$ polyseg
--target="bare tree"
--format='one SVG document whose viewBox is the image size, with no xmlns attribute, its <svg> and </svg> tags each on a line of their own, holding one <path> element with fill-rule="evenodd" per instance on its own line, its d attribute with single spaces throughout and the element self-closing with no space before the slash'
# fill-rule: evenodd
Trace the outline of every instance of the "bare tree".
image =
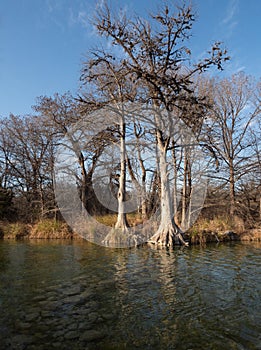
<svg viewBox="0 0 261 350">
<path fill-rule="evenodd" d="M 18 203 L 22 201 L 22 199 L 26 199 L 26 204 L 22 204 L 25 210 L 24 215 L 24 219 L 32 221 L 44 215 L 45 211 L 49 204 L 46 194 L 48 188 L 52 187 L 52 164 L 53 162 L 52 135 L 47 128 L 37 116 L 27 116 L 23 117 L 11 115 L 1 122 L 2 126 L 1 139 L 1 146 L 5 161 L 5 166 L 7 174 L 5 179 L 16 195 Z"/>
<path fill-rule="evenodd" d="M 130 167 L 126 150 L 126 125 L 128 122 L 128 110 L 125 103 L 134 98 L 135 92 L 135 88 L 134 84 L 126 79 L 127 70 L 103 50 L 98 50 L 92 54 L 90 59 L 84 63 L 82 73 L 81 79 L 85 84 L 89 82 L 95 92 L 86 96 L 84 93 L 80 100 L 83 106 L 91 106 L 96 104 L 96 108 L 102 106 L 106 106 L 107 114 L 104 109 L 100 112 L 106 114 L 104 117 L 108 118 L 107 122 L 111 120 L 111 124 L 116 123 L 114 133 L 117 131 L 116 139 L 119 140 L 120 146 L 119 148 L 120 152 L 119 171 L 117 196 L 118 204 L 118 212 L 117 221 L 115 226 L 115 230 L 111 230 L 104 240 L 105 245 L 114 245 L 120 243 L 121 240 L 133 240 L 134 245 L 136 241 L 136 237 L 130 235 L 128 231 L 128 225 L 125 206 L 126 198 L 126 181 L 127 165 Z"/>
<path fill-rule="evenodd" d="M 257 116 L 257 110 L 253 105 L 252 99 L 254 88 L 250 77 L 242 73 L 238 73 L 229 78 L 215 81 L 213 88 L 213 114 L 210 119 L 211 127 L 209 124 L 208 135 L 208 143 L 213 146 L 219 158 L 223 165 L 224 173 L 221 172 L 217 175 L 227 182 L 229 186 L 230 210 L 231 217 L 235 216 L 236 208 L 236 185 L 238 180 L 247 172 L 249 160 L 251 143 L 247 137 L 250 129 L 251 124 Z"/>
<path fill-rule="evenodd" d="M 220 47 L 220 43 L 216 43 L 212 48 L 208 57 L 194 65 L 189 65 L 191 53 L 185 42 L 189 37 L 194 19 L 191 7 L 185 5 L 177 8 L 176 13 L 171 7 L 167 5 L 155 15 L 150 16 L 150 21 L 138 17 L 132 18 L 123 13 L 119 16 L 114 15 L 106 3 L 99 8 L 95 20 L 96 28 L 101 35 L 110 39 L 113 46 L 120 47 L 124 52 L 121 58 L 121 64 L 134 81 L 144 88 L 147 94 L 138 97 L 153 106 L 154 111 L 163 107 L 168 111 L 172 111 L 174 107 L 188 109 L 196 103 L 200 102 L 193 93 L 193 76 L 206 70 L 211 66 L 221 67 L 223 61 L 227 59 L 226 54 Z M 156 129 L 156 136 L 159 159 L 161 186 L 161 221 L 158 231 L 151 237 L 150 242 L 165 245 L 171 245 L 179 243 L 185 244 L 181 231 L 174 222 L 166 158 L 170 142 L 168 131 L 164 128 L 167 120 L 163 121 L 162 116 L 156 112 L 153 117 Z M 168 120 L 169 127 L 172 120 Z"/>
<path fill-rule="evenodd" d="M 254 122 L 250 125 L 250 129 L 249 140 L 251 144 L 251 160 L 249 164 L 249 167 L 246 180 L 244 182 L 244 188 L 247 188 L 246 195 L 252 194 L 255 199 L 255 203 L 257 203 L 259 214 L 259 219 L 261 219 L 261 117 L 260 119 L 261 113 L 261 81 L 259 81 L 257 85 L 254 96 L 255 100 L 255 109 L 256 117 Z M 253 187 L 250 191 L 247 185 L 249 182 Z M 250 211 L 250 201 L 248 201 L 248 208 Z"/>
<path fill-rule="evenodd" d="M 34 107 L 44 121 L 45 124 L 49 126 L 55 136 L 55 143 L 56 147 L 67 138 L 68 143 L 67 146 L 77 158 L 77 163 L 80 168 L 80 173 L 75 169 L 71 176 L 74 177 L 79 190 L 79 194 L 82 204 L 82 210 L 88 209 L 86 210 L 92 214 L 103 209 L 96 200 L 92 184 L 92 177 L 97 163 L 105 147 L 112 142 L 112 134 L 111 130 L 105 130 L 101 132 L 98 132 L 94 139 L 89 140 L 89 142 L 84 142 L 86 129 L 85 131 L 86 123 L 81 131 L 81 122 L 83 118 L 83 112 L 79 102 L 69 93 L 67 93 L 62 95 L 56 94 L 52 97 L 47 97 L 45 96 L 38 98 L 37 105 Z M 89 112 L 94 109 L 92 105 L 88 111 Z M 83 142 L 79 142 L 82 136 Z M 84 113 L 87 113 L 86 108 Z"/>
</svg>

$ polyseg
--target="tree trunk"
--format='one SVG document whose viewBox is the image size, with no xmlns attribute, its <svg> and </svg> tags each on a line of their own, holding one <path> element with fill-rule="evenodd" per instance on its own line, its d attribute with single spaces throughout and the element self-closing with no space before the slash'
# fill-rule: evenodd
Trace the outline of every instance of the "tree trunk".
<svg viewBox="0 0 261 350">
<path fill-rule="evenodd" d="M 81 170 L 81 176 L 82 174 L 81 183 L 81 199 L 82 213 L 84 213 L 86 209 L 87 199 L 86 192 L 87 188 L 87 175 L 85 167 L 85 162 L 84 157 L 82 152 L 80 151 L 78 155 L 78 160 Z"/>
<path fill-rule="evenodd" d="M 236 204 L 235 197 L 235 180 L 234 169 L 233 162 L 234 161 L 230 160 L 229 169 L 230 174 L 229 179 L 229 183 L 230 189 L 229 194 L 230 192 L 230 216 L 233 218 L 235 214 L 235 208 Z"/>
<path fill-rule="evenodd" d="M 175 143 L 173 139 L 172 144 L 173 149 L 172 152 L 173 163 L 174 171 L 174 176 L 173 193 L 173 204 L 174 216 L 176 216 L 178 212 L 178 197 L 177 180 L 178 175 L 177 162 L 177 158 L 175 148 Z"/>
<path fill-rule="evenodd" d="M 261 191 L 260 189 L 260 193 L 259 196 L 260 194 L 259 203 L 259 217 L 261 221 Z"/>
<path fill-rule="evenodd" d="M 141 211 L 143 221 L 144 219 L 145 221 L 148 217 L 148 204 L 146 198 L 146 170 L 144 166 L 144 165 L 139 153 L 138 158 L 139 156 L 139 162 L 142 163 L 141 169 L 142 171 L 142 176 L 141 185 L 138 181 L 133 171 L 131 163 L 129 158 L 127 158 L 127 160 L 128 168 L 131 179 L 136 187 L 136 191 L 139 193 L 139 197 L 140 201 L 139 200 Z"/>
<path fill-rule="evenodd" d="M 126 152 L 125 137 L 126 127 L 123 115 L 121 119 L 120 132 L 120 171 L 119 186 L 117 198 L 118 198 L 118 214 L 117 221 L 115 227 L 116 229 L 121 228 L 126 231 L 128 225 L 125 211 L 126 189 Z"/>
<path fill-rule="evenodd" d="M 183 229 L 186 225 L 186 218 L 187 200 L 187 180 L 188 162 L 186 149 L 185 147 L 184 164 L 184 168 L 183 181 L 182 196 L 182 200 L 181 219 L 181 227 L 183 227 Z"/>
<path fill-rule="evenodd" d="M 118 214 L 117 221 L 114 228 L 109 232 L 105 238 L 102 243 L 107 246 L 116 247 L 136 246 L 140 243 L 136 235 L 131 233 L 128 228 L 128 224 L 125 210 L 126 190 L 126 161 L 127 163 L 126 154 L 125 133 L 126 127 L 124 117 L 122 115 L 120 126 L 120 173 L 118 195 L 117 194 L 118 202 Z"/>
<path fill-rule="evenodd" d="M 182 201 L 182 214 L 181 225 L 182 229 L 187 230 L 189 226 L 190 218 L 191 195 L 192 187 L 191 163 L 190 151 L 189 148 L 185 147 L 184 150 L 184 175 L 183 180 Z"/>
<path fill-rule="evenodd" d="M 159 149 L 159 166 L 161 182 L 161 219 L 159 227 L 156 233 L 149 239 L 148 243 L 159 244 L 165 246 L 171 246 L 179 244 L 187 244 L 184 240 L 182 232 L 179 228 L 174 221 L 172 201 L 171 200 L 171 196 L 169 184 L 168 167 L 167 161 L 166 157 L 167 145 L 161 141 L 161 137 L 159 134 L 157 137 L 157 141 Z"/>
</svg>

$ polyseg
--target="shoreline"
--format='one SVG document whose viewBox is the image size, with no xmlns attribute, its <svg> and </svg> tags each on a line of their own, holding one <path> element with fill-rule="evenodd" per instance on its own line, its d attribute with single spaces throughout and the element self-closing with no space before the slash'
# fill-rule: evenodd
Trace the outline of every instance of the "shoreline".
<svg viewBox="0 0 261 350">
<path fill-rule="evenodd" d="M 33 225 L 29 224 L 15 223 L 0 222 L 0 239 L 7 240 L 31 240 L 29 239 L 50 240 L 58 239 L 67 240 L 85 240 L 84 238 L 69 228 L 66 223 L 59 222 L 54 224 L 48 221 L 42 222 Z M 237 241 L 240 242 L 261 242 L 261 228 L 257 227 L 239 232 L 232 230 L 217 231 L 209 230 L 199 230 L 185 233 L 185 238 L 189 243 L 189 245 L 203 245 L 209 243 L 217 243 Z"/>
</svg>

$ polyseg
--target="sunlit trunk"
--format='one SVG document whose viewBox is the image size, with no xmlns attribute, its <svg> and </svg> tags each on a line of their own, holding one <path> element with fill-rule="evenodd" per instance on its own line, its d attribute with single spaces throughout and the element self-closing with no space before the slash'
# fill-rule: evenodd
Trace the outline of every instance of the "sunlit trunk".
<svg viewBox="0 0 261 350">
<path fill-rule="evenodd" d="M 166 246 L 172 246 L 176 244 L 188 244 L 184 241 L 181 230 L 178 227 L 174 221 L 173 208 L 169 183 L 168 167 L 168 163 L 166 158 L 167 154 L 167 144 L 161 141 L 161 136 L 158 132 L 157 141 L 158 146 L 159 166 L 161 186 L 161 204 L 160 202 L 161 210 L 161 214 L 160 223 L 159 227 L 157 231 L 149 240 L 150 243 L 163 245 Z"/>
<path fill-rule="evenodd" d="M 182 196 L 182 201 L 181 218 L 181 226 L 184 227 L 186 226 L 186 212 L 187 194 L 187 166 L 188 168 L 186 151 L 185 149 L 184 164 L 184 170 L 183 179 Z"/>
<path fill-rule="evenodd" d="M 118 214 L 117 221 L 115 227 L 116 228 L 127 228 L 127 220 L 125 211 L 126 191 L 126 148 L 125 139 L 126 127 L 123 115 L 121 119 L 120 130 L 120 171 L 119 186 L 117 198 L 118 200 Z"/>
<path fill-rule="evenodd" d="M 120 168 L 119 187 L 117 196 L 118 202 L 118 212 L 117 221 L 114 228 L 107 234 L 102 243 L 107 246 L 118 247 L 135 246 L 139 244 L 140 238 L 134 233 L 130 229 L 127 221 L 125 204 L 126 198 L 126 169 L 127 165 L 126 146 L 125 140 L 126 126 L 123 116 L 120 123 Z"/>
<path fill-rule="evenodd" d="M 174 173 L 173 196 L 173 204 L 174 216 L 177 215 L 178 209 L 178 198 L 177 181 L 178 174 L 177 163 L 177 158 L 176 154 L 174 140 L 172 143 L 173 150 L 172 148 L 172 152 L 173 164 L 174 169 Z"/>
<path fill-rule="evenodd" d="M 160 149 L 159 150 L 159 166 L 161 177 L 161 220 L 160 227 L 163 227 L 168 224 L 172 223 L 173 219 L 173 208 L 171 204 L 171 199 L 169 183 L 168 169 L 168 165 L 166 160 L 166 156 L 164 148 Z"/>
</svg>

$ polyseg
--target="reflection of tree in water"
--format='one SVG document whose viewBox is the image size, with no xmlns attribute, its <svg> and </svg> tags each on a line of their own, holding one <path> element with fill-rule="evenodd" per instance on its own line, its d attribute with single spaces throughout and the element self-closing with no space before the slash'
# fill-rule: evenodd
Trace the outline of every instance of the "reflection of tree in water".
<svg viewBox="0 0 261 350">
<path fill-rule="evenodd" d="M 175 279 L 176 271 L 176 253 L 170 254 L 166 251 L 162 251 L 146 249 L 134 249 L 131 255 L 128 251 L 124 251 L 117 256 L 115 279 L 117 288 L 116 307 L 119 308 L 119 318 L 115 330 L 119 341 L 119 338 L 128 345 L 137 346 L 146 348 L 149 346 L 159 346 L 163 344 L 168 344 L 175 339 L 175 330 L 177 326 L 174 321 L 171 325 L 170 321 L 175 313 L 174 306 L 176 302 L 176 283 Z"/>
</svg>

